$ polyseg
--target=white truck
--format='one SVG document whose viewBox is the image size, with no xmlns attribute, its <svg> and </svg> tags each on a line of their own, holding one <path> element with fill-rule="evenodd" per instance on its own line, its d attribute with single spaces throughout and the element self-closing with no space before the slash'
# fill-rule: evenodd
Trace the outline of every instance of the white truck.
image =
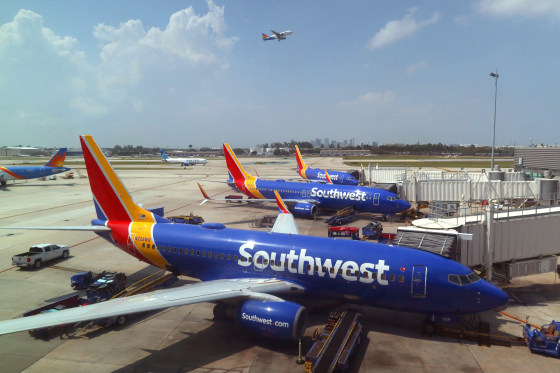
<svg viewBox="0 0 560 373">
<path fill-rule="evenodd" d="M 39 244 L 30 247 L 29 251 L 24 253 L 19 254 L 12 257 L 12 265 L 23 267 L 32 267 L 39 268 L 44 263 L 60 257 L 65 258 L 69 256 L 69 248 L 67 245 L 47 244 Z"/>
</svg>

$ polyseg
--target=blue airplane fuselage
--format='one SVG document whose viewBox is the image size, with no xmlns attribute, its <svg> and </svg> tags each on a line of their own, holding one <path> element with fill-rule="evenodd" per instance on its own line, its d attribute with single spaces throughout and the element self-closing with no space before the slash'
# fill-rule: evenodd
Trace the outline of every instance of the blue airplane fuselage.
<svg viewBox="0 0 560 373">
<path fill-rule="evenodd" d="M 0 167 L 0 180 L 4 181 L 13 180 L 21 180 L 45 177 L 60 173 L 65 172 L 70 170 L 70 168 L 64 167 L 57 167 L 35 166 L 12 166 L 8 167 Z"/>
<path fill-rule="evenodd" d="M 406 201 L 402 200 L 395 194 L 385 190 L 375 188 L 355 186 L 327 184 L 294 182 L 278 180 L 268 180 L 254 179 L 236 182 L 237 189 L 250 196 L 256 198 L 275 199 L 274 190 L 278 191 L 283 200 L 291 200 L 308 201 L 317 205 L 318 207 L 332 209 L 340 209 L 351 206 L 357 211 L 388 214 L 394 214 L 409 209 L 411 205 Z"/>
<path fill-rule="evenodd" d="M 330 170 L 328 170 L 328 175 L 331 180 L 333 184 L 344 185 L 350 185 L 355 186 L 359 184 L 359 181 L 351 175 L 345 172 Z M 307 168 L 305 171 L 305 178 L 311 180 L 315 180 L 326 181 L 326 174 L 325 170 L 321 169 Z"/>
<path fill-rule="evenodd" d="M 475 275 L 473 271 L 459 263 L 432 253 L 397 246 L 329 238 L 243 230 L 227 228 L 221 224 L 207 224 L 200 226 L 157 223 L 149 230 L 134 236 L 135 251 L 127 240 L 130 226 L 112 227 L 112 238 L 101 234 L 127 252 L 143 260 L 155 254 L 165 259 L 167 269 L 205 281 L 219 279 L 244 278 L 275 278 L 292 282 L 304 288 L 307 296 L 331 299 L 401 310 L 437 314 L 461 314 L 478 312 L 503 305 L 507 300 L 507 296 L 503 291 Z M 459 284 L 450 280 L 450 275 L 462 278 L 463 282 Z M 100 221 L 93 224 L 104 224 Z"/>
</svg>

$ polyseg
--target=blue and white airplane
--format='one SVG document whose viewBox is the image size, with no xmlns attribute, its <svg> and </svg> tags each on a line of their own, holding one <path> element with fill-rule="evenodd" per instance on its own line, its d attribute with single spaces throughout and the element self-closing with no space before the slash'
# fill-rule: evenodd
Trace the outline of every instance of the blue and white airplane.
<svg viewBox="0 0 560 373">
<path fill-rule="evenodd" d="M 163 149 L 159 149 L 162 157 L 162 161 L 168 163 L 177 163 L 182 165 L 183 166 L 187 166 L 199 164 L 207 164 L 207 160 L 203 158 L 185 157 L 169 157 Z"/>
<path fill-rule="evenodd" d="M 202 302 L 217 302 L 215 314 L 230 314 L 245 329 L 270 338 L 293 339 L 300 337 L 305 329 L 306 308 L 294 301 L 298 297 L 328 299 L 434 315 L 455 315 L 476 313 L 502 306 L 508 301 L 507 295 L 500 289 L 478 277 L 476 273 L 461 264 L 436 254 L 408 248 L 375 243 L 298 235 L 287 223 L 271 232 L 232 229 L 218 223 L 207 223 L 200 226 L 173 224 L 136 204 L 91 136 L 80 137 L 97 216 L 90 226 L 65 229 L 93 231 L 135 258 L 168 271 L 201 279 L 201 282 L 59 311 L 0 321 L 0 335 L 37 328 L 154 310 Z M 284 205 L 282 215 L 288 213 Z"/>
<path fill-rule="evenodd" d="M 43 166 L 20 166 L 0 167 L 0 183 L 2 186 L 6 186 L 8 180 L 23 180 L 44 177 L 46 177 L 71 170 L 70 168 L 64 167 L 64 163 L 66 155 L 67 148 L 60 148 L 54 156 Z"/>
<path fill-rule="evenodd" d="M 245 194 L 254 202 L 274 202 L 274 191 L 278 191 L 284 202 L 293 205 L 292 212 L 297 215 L 305 217 L 315 217 L 318 208 L 336 209 L 337 210 L 351 206 L 356 211 L 386 214 L 395 214 L 410 208 L 410 204 L 400 198 L 395 194 L 385 190 L 368 187 L 314 183 L 292 182 L 281 180 L 265 180 L 252 176 L 244 170 L 230 146 L 226 142 L 223 147 L 230 178 L 227 183 L 233 188 Z M 212 200 L 201 188 L 205 201 Z M 231 185 L 235 182 L 235 187 Z"/>
<path fill-rule="evenodd" d="M 348 173 L 339 171 L 310 168 L 304 162 L 298 147 L 299 146 L 295 145 L 295 150 L 296 158 L 298 166 L 298 172 L 302 178 L 309 180 L 313 180 L 327 182 L 327 176 L 331 180 L 333 184 L 344 185 L 358 185 L 359 181 L 355 177 Z"/>
</svg>

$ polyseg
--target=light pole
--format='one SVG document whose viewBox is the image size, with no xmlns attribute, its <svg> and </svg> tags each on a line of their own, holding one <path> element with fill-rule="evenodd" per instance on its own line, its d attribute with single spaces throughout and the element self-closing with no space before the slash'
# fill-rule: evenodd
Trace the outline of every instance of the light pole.
<svg viewBox="0 0 560 373">
<path fill-rule="evenodd" d="M 491 171 L 495 170 L 494 169 L 494 155 L 495 143 L 496 123 L 496 118 L 497 98 L 497 85 L 499 76 L 497 71 L 496 69 L 496 73 L 491 73 L 488 75 L 494 78 L 495 78 L 495 102 L 494 113 L 493 134 L 492 150 L 491 157 Z"/>
</svg>

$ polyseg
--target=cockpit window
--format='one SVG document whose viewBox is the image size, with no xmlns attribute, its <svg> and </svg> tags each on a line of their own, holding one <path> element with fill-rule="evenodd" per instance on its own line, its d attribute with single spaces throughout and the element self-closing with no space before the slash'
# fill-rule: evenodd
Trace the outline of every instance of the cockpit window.
<svg viewBox="0 0 560 373">
<path fill-rule="evenodd" d="M 454 274 L 449 274 L 448 278 L 449 282 L 459 285 L 461 285 L 461 283 L 459 279 L 459 276 Z"/>
<path fill-rule="evenodd" d="M 470 281 L 473 283 L 481 279 L 480 278 L 475 272 L 473 272 L 466 276 L 470 279 Z"/>
<path fill-rule="evenodd" d="M 449 274 L 448 277 L 449 282 L 462 286 L 468 285 L 475 282 L 480 280 L 480 277 L 474 272 L 471 273 L 467 275 L 463 275 Z"/>
<path fill-rule="evenodd" d="M 461 285 L 467 285 L 471 283 L 471 282 L 467 276 L 465 275 L 460 275 L 459 278 L 461 282 Z"/>
</svg>

